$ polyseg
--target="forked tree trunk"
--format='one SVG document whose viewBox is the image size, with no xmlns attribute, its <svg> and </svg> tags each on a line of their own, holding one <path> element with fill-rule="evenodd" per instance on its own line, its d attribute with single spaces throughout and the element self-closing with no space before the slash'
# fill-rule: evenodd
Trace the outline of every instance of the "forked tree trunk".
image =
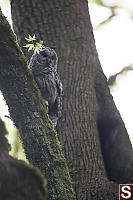
<svg viewBox="0 0 133 200">
<path fill-rule="evenodd" d="M 27 67 L 26 59 L 16 42 L 16 39 L 13 33 L 9 24 L 0 9 L 0 89 L 2 92 L 7 104 L 8 104 L 9 108 L 10 115 L 14 123 L 18 129 L 20 133 L 27 158 L 32 164 L 40 169 L 47 179 L 48 185 L 48 200 L 56 200 L 54 199 L 62 200 L 66 200 L 70 199 L 75 200 L 75 195 L 72 186 L 72 182 L 69 173 L 67 165 L 62 152 L 61 147 L 57 138 L 57 135 L 52 126 L 48 117 L 47 110 L 45 104 L 35 83 L 32 76 Z M 0 185 L 0 189 L 6 189 L 7 195 L 10 194 L 7 198 L 2 197 L 0 192 L 0 199 L 26 199 L 32 199 L 32 194 L 25 194 L 26 191 L 34 190 L 35 185 L 40 185 L 37 190 L 33 199 L 39 200 L 44 199 L 41 193 L 44 192 L 41 188 L 43 184 L 43 182 L 39 180 L 36 173 L 28 168 L 28 166 L 25 170 L 20 161 L 20 166 L 18 161 L 14 162 L 12 158 L 5 152 L 1 157 L 0 153 L 0 160 L 1 164 L 0 169 L 0 176 L 2 179 Z M 2 137 L 0 137 L 1 143 L 5 143 Z M 29 190 L 26 189 L 28 183 Z M 6 181 L 10 183 L 5 185 Z M 43 192 L 39 192 L 40 189 Z M 16 166 L 18 162 L 18 167 Z M 21 181 L 22 178 L 23 184 Z M 13 185 L 16 184 L 16 187 Z M 34 180 L 36 177 L 36 181 Z"/>
<path fill-rule="evenodd" d="M 132 162 L 132 147 L 130 142 L 123 122 L 110 94 L 105 77 L 101 69 L 96 50 L 93 33 L 88 11 L 88 0 L 51 0 L 47 1 L 35 0 L 12 0 L 11 4 L 13 24 L 14 30 L 17 35 L 21 48 L 25 43 L 24 37 L 35 34 L 39 39 L 43 40 L 46 45 L 55 49 L 59 58 L 58 70 L 63 84 L 64 95 L 63 93 L 63 103 L 62 116 L 58 123 L 58 135 L 62 144 L 65 156 L 74 182 L 74 186 L 78 200 L 82 199 L 86 200 L 91 199 L 102 199 L 104 194 L 105 199 L 114 199 L 112 190 L 110 190 L 111 185 L 108 181 L 105 172 L 99 140 L 99 135 L 101 141 L 103 154 L 106 168 L 109 178 L 118 182 L 122 182 L 127 181 L 127 161 L 131 166 Z M 28 58 L 29 54 L 23 49 Z M 132 176 L 132 170 L 129 175 Z"/>
</svg>

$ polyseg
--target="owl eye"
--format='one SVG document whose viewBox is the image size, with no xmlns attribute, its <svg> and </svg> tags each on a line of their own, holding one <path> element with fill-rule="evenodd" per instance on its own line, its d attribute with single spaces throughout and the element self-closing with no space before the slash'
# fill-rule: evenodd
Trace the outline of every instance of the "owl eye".
<svg viewBox="0 0 133 200">
<path fill-rule="evenodd" d="M 41 54 L 40 55 L 44 56 L 42 57 L 47 57 L 47 54 L 43 51 L 39 53 Z"/>
</svg>

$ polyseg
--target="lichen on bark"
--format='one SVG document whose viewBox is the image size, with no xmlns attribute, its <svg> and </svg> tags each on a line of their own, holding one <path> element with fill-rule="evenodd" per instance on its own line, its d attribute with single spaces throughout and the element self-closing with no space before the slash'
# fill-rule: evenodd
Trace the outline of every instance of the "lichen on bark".
<svg viewBox="0 0 133 200">
<path fill-rule="evenodd" d="M 16 41 L 16 38 L 13 33 L 6 19 L 0 10 L 0 88 L 7 103 L 9 108 L 10 115 L 14 123 L 18 129 L 20 133 L 25 152 L 28 159 L 30 163 L 39 168 L 46 177 L 48 181 L 48 193 L 49 191 L 48 199 L 52 200 L 53 199 L 63 200 L 70 199 L 75 199 L 75 195 L 73 190 L 71 181 L 65 159 L 64 158 L 60 144 L 57 138 L 57 135 L 50 121 L 47 113 L 47 109 L 33 78 L 27 67 L 27 61 L 19 47 Z"/>
<path fill-rule="evenodd" d="M 45 178 L 42 175 L 38 169 L 28 164 L 23 161 L 18 160 L 9 155 L 10 145 L 9 145 L 6 137 L 7 131 L 4 124 L 2 120 L 0 118 L 0 199 L 9 200 L 7 199 L 14 200 L 18 200 L 16 199 L 22 200 L 23 198 L 26 200 L 32 199 L 34 200 L 38 199 L 39 200 L 45 200 L 47 195 L 46 182 Z"/>
</svg>

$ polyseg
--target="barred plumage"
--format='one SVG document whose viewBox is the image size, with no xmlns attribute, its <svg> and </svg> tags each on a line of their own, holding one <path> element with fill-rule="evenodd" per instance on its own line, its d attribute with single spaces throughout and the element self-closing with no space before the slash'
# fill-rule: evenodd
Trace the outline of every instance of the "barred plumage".
<svg viewBox="0 0 133 200">
<path fill-rule="evenodd" d="M 57 72 L 57 67 L 58 59 L 57 55 L 54 50 L 48 47 L 46 47 L 38 54 L 33 54 L 30 60 L 29 67 L 31 69 L 35 79 L 41 92 L 42 96 L 46 101 L 48 105 L 48 112 L 51 120 L 54 126 L 56 126 L 58 118 L 59 118 L 61 114 L 62 92 L 62 84 L 59 78 L 59 76 Z"/>
</svg>

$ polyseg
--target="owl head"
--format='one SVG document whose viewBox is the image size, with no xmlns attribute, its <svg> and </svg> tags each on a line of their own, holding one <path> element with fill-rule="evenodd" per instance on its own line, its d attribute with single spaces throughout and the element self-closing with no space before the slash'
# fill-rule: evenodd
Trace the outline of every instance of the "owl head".
<svg viewBox="0 0 133 200">
<path fill-rule="evenodd" d="M 42 49 L 39 53 L 40 54 L 33 54 L 31 58 L 29 63 L 29 67 L 32 71 L 32 72 L 36 74 L 40 74 L 44 72 L 54 71 L 58 70 L 57 69 L 58 58 L 57 55 L 54 50 L 48 47 L 46 47 Z"/>
<path fill-rule="evenodd" d="M 57 55 L 54 50 L 48 47 L 46 47 L 42 50 L 41 50 L 37 56 L 37 59 L 38 63 L 44 65 L 44 63 L 46 67 L 52 67 L 50 68 L 55 67 L 53 68 L 57 67 L 58 58 Z"/>
</svg>

